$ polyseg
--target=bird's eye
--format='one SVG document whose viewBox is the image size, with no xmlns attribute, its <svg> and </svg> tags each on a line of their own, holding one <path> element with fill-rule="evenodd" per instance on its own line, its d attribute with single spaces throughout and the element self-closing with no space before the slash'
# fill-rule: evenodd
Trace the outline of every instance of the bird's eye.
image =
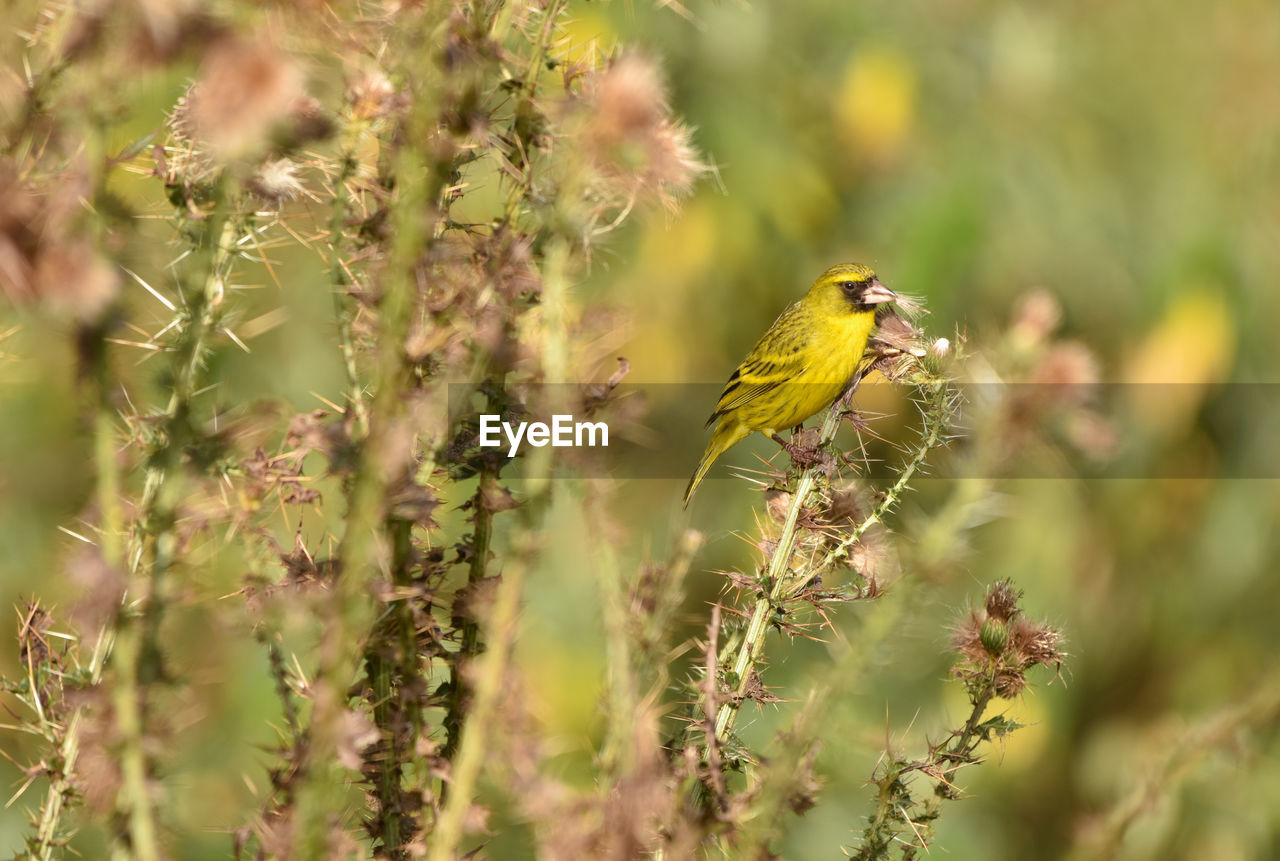
<svg viewBox="0 0 1280 861">
<path fill-rule="evenodd" d="M 851 281 L 845 281 L 840 284 L 841 288 L 845 291 L 851 293 L 858 287 L 858 283 Z"/>
</svg>

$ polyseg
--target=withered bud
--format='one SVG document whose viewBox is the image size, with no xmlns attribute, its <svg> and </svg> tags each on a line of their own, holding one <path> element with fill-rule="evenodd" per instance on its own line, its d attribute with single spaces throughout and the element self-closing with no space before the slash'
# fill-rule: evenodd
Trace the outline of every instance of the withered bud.
<svg viewBox="0 0 1280 861">
<path fill-rule="evenodd" d="M 0 163 L 0 293 L 14 303 L 35 302 L 54 312 L 85 321 L 97 320 L 117 294 L 121 285 L 118 273 L 101 259 L 90 240 L 75 237 L 76 222 L 86 190 L 84 173 L 74 167 L 39 186 L 20 180 L 17 170 L 8 162 Z"/>
<path fill-rule="evenodd" d="M 649 134 L 664 121 L 668 108 L 665 89 L 656 65 L 650 60 L 638 54 L 629 54 L 618 59 L 595 78 L 592 99 L 595 113 L 590 130 L 598 143 L 609 146 L 615 145 L 630 139 L 637 140 Z"/>
<path fill-rule="evenodd" d="M 971 686 L 990 686 L 989 691 L 1002 698 L 1016 697 L 1027 686 L 1026 671 L 1038 665 L 1059 667 L 1066 656 L 1060 649 L 1060 634 L 1051 626 L 1026 619 L 1017 604 L 1021 594 L 1007 581 L 1000 581 L 990 586 L 983 610 L 970 610 L 953 631 L 952 648 L 962 657 L 951 673 Z"/>
<path fill-rule="evenodd" d="M 1098 383 L 1099 375 L 1097 362 L 1091 351 L 1079 342 L 1066 341 L 1052 345 L 1030 374 L 1030 382 L 1037 385 L 1052 387 L 1058 390 L 1056 397 L 1065 396 L 1069 401 L 1078 402 L 1083 396 L 1086 388 Z"/>
<path fill-rule="evenodd" d="M 1010 581 L 1000 580 L 989 587 L 985 602 L 986 613 L 990 617 L 1007 623 L 1021 613 L 1017 605 L 1022 593 L 1015 589 Z"/>
<path fill-rule="evenodd" d="M 364 71 L 348 84 L 345 95 L 354 117 L 367 120 L 385 116 L 393 105 L 396 93 L 394 86 L 384 73 L 376 69 Z"/>
<path fill-rule="evenodd" d="M 775 521 L 781 524 L 785 521 L 792 502 L 793 495 L 786 491 L 774 488 L 770 488 L 765 491 L 766 506 L 769 516 Z"/>
<path fill-rule="evenodd" d="M 1010 629 L 1011 648 L 1025 667 L 1040 664 L 1046 665 L 1060 663 L 1063 657 L 1060 647 L 1061 636 L 1058 631 L 1046 625 L 1023 618 L 1013 623 Z"/>
<path fill-rule="evenodd" d="M 832 491 L 822 517 L 830 524 L 840 526 L 854 526 L 861 522 L 865 514 L 865 507 L 859 497 L 857 486 L 851 484 L 843 488 Z"/>
<path fill-rule="evenodd" d="M 306 104 L 301 71 L 280 49 L 262 39 L 252 41 L 239 38 L 226 38 L 214 44 L 206 54 L 199 79 L 188 92 L 180 115 L 177 111 L 173 120 L 174 129 L 206 147 L 218 158 L 225 159 L 241 156 L 263 148 L 272 129 L 299 105 Z"/>
<path fill-rule="evenodd" d="M 671 116 L 663 83 L 656 64 L 639 54 L 628 54 L 619 58 L 606 69 L 589 78 L 586 84 L 582 115 L 584 119 L 580 136 L 589 159 L 598 175 L 596 187 L 605 197 L 632 201 L 642 194 L 650 196 L 670 209 L 690 192 L 693 182 L 710 168 L 700 160 L 691 140 L 691 131 Z"/>
<path fill-rule="evenodd" d="M 295 199 L 303 193 L 303 186 L 297 175 L 298 164 L 289 159 L 283 158 L 268 161 L 262 164 L 254 175 L 246 183 L 246 188 L 266 203 L 276 207 L 287 201 Z"/>
<path fill-rule="evenodd" d="M 1016 346 L 1024 349 L 1036 346 L 1044 341 L 1058 326 L 1061 320 L 1062 310 L 1060 303 L 1054 295 L 1044 288 L 1037 288 L 1024 296 L 1019 302 L 1014 314 L 1010 335 Z"/>
</svg>

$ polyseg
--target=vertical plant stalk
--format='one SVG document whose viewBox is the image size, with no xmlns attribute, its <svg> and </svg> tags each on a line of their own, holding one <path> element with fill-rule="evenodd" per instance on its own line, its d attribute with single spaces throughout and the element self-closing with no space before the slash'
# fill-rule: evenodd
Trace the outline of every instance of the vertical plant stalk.
<svg viewBox="0 0 1280 861">
<path fill-rule="evenodd" d="M 523 76 L 520 80 L 520 96 L 515 108 L 517 123 L 523 112 L 528 111 L 536 93 L 540 75 L 545 65 L 545 57 L 555 33 L 556 22 L 565 7 L 567 0 L 552 0 L 542 12 L 544 19 L 538 37 L 534 40 L 530 57 Z M 521 203 L 529 197 L 532 187 L 532 166 L 526 163 L 518 178 L 508 189 L 503 218 L 504 223 L 512 223 L 518 214 Z M 510 27 L 512 4 L 503 4 L 504 8 L 495 19 L 491 32 L 496 40 L 500 40 Z"/>
<path fill-rule="evenodd" d="M 715 735 L 717 740 L 724 741 L 731 730 L 736 713 L 756 667 L 762 650 L 770 616 L 785 594 L 789 581 L 784 575 L 794 551 L 797 519 L 814 487 L 818 471 L 815 465 L 805 470 L 795 491 L 765 577 L 770 592 L 757 598 L 750 620 L 732 668 L 734 684 L 733 696 L 720 705 L 715 722 Z M 829 445 L 834 438 L 845 410 L 842 398 L 828 412 L 820 431 L 819 447 Z"/>
<path fill-rule="evenodd" d="M 796 795 L 812 790 L 805 787 L 806 770 L 795 768 L 814 746 L 822 743 L 823 735 L 831 726 L 833 708 L 855 689 L 866 672 L 872 654 L 895 633 L 907 606 L 912 604 L 909 588 L 897 589 L 877 600 L 877 611 L 866 615 L 865 625 L 859 628 L 859 649 L 846 642 L 836 641 L 843 649 L 824 681 L 815 687 L 790 726 L 777 739 L 774 747 L 761 758 L 762 766 L 753 777 L 749 814 L 742 817 L 743 828 L 732 847 L 734 857 L 748 858 L 769 857 L 767 853 L 771 841 L 781 836 L 784 816 L 794 811 Z"/>
<path fill-rule="evenodd" d="M 466 677 L 467 664 L 480 652 L 480 625 L 470 609 L 462 619 L 459 647 L 451 666 L 451 685 L 449 691 L 449 701 L 444 722 L 446 739 L 441 755 L 450 760 L 457 752 L 469 697 L 470 683 Z M 467 586 L 472 595 L 486 577 L 493 530 L 493 515 L 486 497 L 497 488 L 497 472 L 486 464 L 480 471 L 475 492 L 472 497 L 472 509 L 474 516 L 471 555 L 468 566 Z M 446 795 L 449 790 L 447 785 L 442 790 Z"/>
<path fill-rule="evenodd" d="M 528 460 L 526 476 L 527 497 L 521 506 L 522 526 L 512 537 L 508 564 L 503 568 L 487 624 L 487 648 L 476 660 L 473 698 L 466 723 L 462 726 L 457 753 L 453 760 L 449 792 L 433 833 L 428 861 L 455 861 L 466 817 L 473 803 L 480 773 L 488 751 L 516 631 L 524 581 L 536 549 L 537 519 L 550 486 L 551 448 L 536 448 Z M 559 315 L 565 298 L 569 250 L 565 240 L 554 241 L 546 253 L 543 277 L 543 301 L 550 314 Z M 564 354 L 564 329 L 548 325 L 542 348 L 544 366 L 555 367 L 555 356 Z"/>
<path fill-rule="evenodd" d="M 341 349 L 348 388 L 348 407 L 351 411 L 351 437 L 362 441 L 368 434 L 368 412 L 358 370 L 352 331 L 353 301 L 346 293 L 345 287 L 350 281 L 343 265 L 341 240 L 343 236 L 347 205 L 349 201 L 347 182 L 356 166 L 356 158 L 352 151 L 344 151 L 340 157 L 340 170 L 334 182 L 332 210 L 329 232 L 330 240 L 330 278 Z"/>
<path fill-rule="evenodd" d="M 92 382 L 93 408 L 93 446 L 95 477 L 95 497 L 100 515 L 99 548 L 104 564 L 115 570 L 123 570 L 125 557 L 123 539 L 125 524 L 119 473 L 116 461 L 116 416 L 111 391 L 114 383 L 107 357 L 106 330 L 99 325 L 86 334 L 90 338 L 84 375 Z M 75 705 L 58 739 L 58 767 L 50 774 L 49 785 L 37 825 L 33 853 L 42 861 L 52 858 L 54 849 L 58 848 L 61 819 L 65 807 L 75 790 L 73 781 L 80 748 L 80 729 L 85 706 Z M 88 686 L 100 684 L 104 664 L 114 645 L 115 628 L 105 624 L 98 632 L 88 665 Z M 91 154 L 87 161 L 91 165 L 102 164 L 104 131 L 96 122 L 93 134 L 87 136 L 85 144 Z M 99 172 L 94 175 L 95 198 L 101 194 L 105 176 Z M 102 235 L 97 235 L 97 244 L 101 247 Z"/>
<path fill-rule="evenodd" d="M 534 534 L 532 529 L 522 529 L 513 539 L 513 546 L 495 597 L 488 626 L 488 647 L 475 661 L 474 693 L 467 719 L 461 730 L 458 750 L 454 760 L 449 791 L 431 839 L 428 861 L 455 861 L 463 834 L 463 823 L 473 802 L 480 773 L 486 754 L 499 703 L 499 696 L 508 667 L 511 647 L 514 637 L 524 580 L 534 554 Z"/>
<path fill-rule="evenodd" d="M 397 185 L 391 216 L 393 241 L 387 262 L 383 296 L 379 308 L 379 334 L 374 373 L 376 389 L 370 406 L 368 435 L 360 448 L 349 497 L 347 525 L 340 552 L 342 568 L 329 593 L 325 615 L 327 628 L 320 644 L 308 756 L 298 790 L 296 843 L 300 857 L 319 858 L 329 855 L 332 826 L 339 826 L 346 775 L 336 757 L 342 734 L 347 692 L 358 663 L 363 640 L 379 610 L 369 586 L 382 576 L 387 537 L 383 530 L 387 475 L 386 461 L 395 443 L 395 423 L 409 382 L 403 352 L 413 314 L 418 263 L 434 242 L 441 197 L 452 164 L 444 146 L 431 150 L 431 143 L 441 143 L 437 126 L 438 96 L 430 79 L 422 85 L 408 119 L 395 166 Z M 443 3 L 434 12 L 444 14 Z"/>
<path fill-rule="evenodd" d="M 636 657 L 627 627 L 628 607 L 615 552 L 607 540 L 591 540 L 590 544 L 594 558 L 594 565 L 602 593 L 603 620 L 605 633 L 605 652 L 607 708 L 606 737 L 600 756 L 602 772 L 614 778 L 630 769 L 633 757 L 630 741 L 640 704 L 639 681 L 634 668 Z M 599 536 L 599 526 L 588 507 L 584 512 L 592 532 Z"/>
<path fill-rule="evenodd" d="M 830 566 L 848 558 L 850 549 L 870 527 L 882 521 L 896 505 L 933 448 L 945 441 L 952 389 L 940 380 L 928 380 L 920 385 L 926 392 L 922 411 L 925 424 L 922 437 L 896 479 L 870 514 L 863 520 L 819 563 L 790 576 L 789 564 L 794 553 L 798 518 L 814 488 L 818 469 L 812 466 L 804 472 L 794 494 L 765 577 L 769 592 L 757 598 L 745 633 L 732 666 L 733 695 L 720 705 L 715 725 L 716 740 L 722 742 L 728 738 L 744 696 L 759 663 L 771 615 L 789 597 Z M 820 430 L 819 447 L 828 446 L 834 438 L 845 410 L 845 399 L 841 398 L 829 411 Z"/>
<path fill-rule="evenodd" d="M 662 573 L 656 583 L 645 583 L 648 575 L 642 572 L 628 590 L 597 506 L 586 505 L 583 513 L 589 529 L 588 535 L 602 598 L 607 671 L 606 684 L 607 704 L 606 735 L 599 758 L 602 773 L 601 788 L 606 792 L 637 765 L 636 731 L 644 710 L 653 707 L 669 684 L 666 639 L 683 594 L 683 584 L 702 537 L 691 529 L 680 536 L 670 557 L 655 568 Z"/>
<path fill-rule="evenodd" d="M 400 746 L 405 732 L 396 719 L 399 708 L 416 713 L 407 715 L 411 745 L 422 725 L 416 702 L 412 697 L 406 702 L 403 696 L 404 684 L 397 686 L 395 681 L 413 679 L 417 672 L 417 653 L 411 611 L 405 599 L 400 598 L 391 602 L 371 638 L 365 654 L 366 673 L 373 692 L 373 720 L 383 735 L 379 749 L 382 754 L 376 761 L 378 770 L 374 791 L 377 801 L 376 820 L 381 836 L 382 852 L 392 858 L 404 858 L 402 847 L 412 830 L 412 817 L 406 813 L 402 781 L 405 769 L 412 758 L 412 750 L 407 753 Z M 410 586 L 409 564 L 411 556 L 411 521 L 397 520 L 387 524 L 392 548 L 391 570 L 393 582 L 398 590 Z"/>
<path fill-rule="evenodd" d="M 397 686 L 396 679 L 412 679 L 418 670 L 412 611 L 404 598 L 389 603 L 386 616 L 372 635 L 363 660 L 372 695 L 373 722 L 383 734 L 371 790 L 376 800 L 376 813 L 370 825 L 378 830 L 383 852 L 390 857 L 402 857 L 401 847 L 412 834 L 412 817 L 406 813 L 402 782 L 406 765 L 413 758 L 398 747 L 404 733 L 397 725 L 396 710 L 406 708 L 411 737 L 416 737 L 421 728 L 421 714 L 416 702 L 398 696 L 405 686 Z M 370 431 L 369 411 L 358 368 L 352 326 L 356 303 L 345 288 L 352 281 L 342 261 L 342 240 L 350 195 L 347 183 L 357 166 L 355 152 L 344 148 L 339 157 L 339 171 L 334 180 L 329 233 L 329 266 L 336 324 L 347 382 L 348 434 L 353 441 L 367 442 Z M 391 576 L 397 589 L 410 586 L 411 522 L 390 519 L 384 524 L 391 546 Z"/>
<path fill-rule="evenodd" d="M 94 449 L 96 473 L 96 495 L 101 516 L 100 546 L 104 562 L 113 569 L 122 567 L 123 557 L 122 536 L 124 519 L 121 502 L 119 477 L 115 461 L 115 436 L 114 415 L 107 389 L 109 379 L 104 354 L 98 351 L 93 369 L 98 401 L 94 421 Z M 52 859 L 55 848 L 59 848 L 59 834 L 63 810 L 74 789 L 73 781 L 80 748 L 80 729 L 83 718 L 84 706 L 75 706 L 68 719 L 59 746 L 60 767 L 52 774 L 37 826 L 33 854 L 42 861 Z M 105 625 L 99 632 L 88 666 L 88 686 L 100 684 L 104 663 L 114 644 L 114 629 Z"/>
<path fill-rule="evenodd" d="M 188 281 L 201 285 L 189 299 L 190 318 L 181 336 L 173 389 L 165 414 L 165 436 L 159 450 L 153 453 L 147 472 L 138 522 L 140 545 L 134 552 L 133 582 L 138 586 L 143 578 L 137 568 L 149 548 L 145 587 L 140 590 L 137 616 L 122 608 L 112 656 L 117 678 L 112 687 L 112 702 L 122 741 L 120 759 L 122 786 L 120 793 L 128 850 L 137 860 L 150 861 L 160 858 L 154 806 L 147 786 L 149 766 L 143 742 L 145 723 L 144 691 L 160 673 L 157 638 L 164 605 L 163 590 L 176 548 L 175 519 L 181 492 L 181 463 L 196 378 L 223 289 L 222 270 L 234 246 L 232 239 L 233 223 L 227 214 L 225 197 L 219 193 L 213 212 L 206 217 L 204 236 L 195 253 Z"/>
</svg>

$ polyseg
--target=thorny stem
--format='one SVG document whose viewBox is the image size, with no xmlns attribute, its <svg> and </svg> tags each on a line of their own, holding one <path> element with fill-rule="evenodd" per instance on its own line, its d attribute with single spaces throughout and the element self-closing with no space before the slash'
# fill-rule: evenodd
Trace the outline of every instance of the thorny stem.
<svg viewBox="0 0 1280 861">
<path fill-rule="evenodd" d="M 488 647 L 476 660 L 475 688 L 470 711 L 461 732 L 458 750 L 454 760 L 450 790 L 432 836 L 429 861 L 455 861 L 463 834 L 463 823 L 472 804 L 481 767 L 485 758 L 493 723 L 496 715 L 516 625 L 524 579 L 534 552 L 534 531 L 526 528 L 513 537 L 513 545 L 498 588 L 488 626 L 490 632 Z"/>
<path fill-rule="evenodd" d="M 445 721 L 447 736 L 442 756 L 450 759 L 457 750 L 468 697 L 469 683 L 465 677 L 467 663 L 480 651 L 480 626 L 473 613 L 467 612 L 461 626 L 459 652 L 453 666 L 448 708 Z M 486 578 L 493 523 L 493 515 L 486 497 L 497 485 L 497 473 L 486 465 L 480 473 L 475 493 L 472 498 L 474 521 L 467 585 L 473 591 Z"/>
<path fill-rule="evenodd" d="M 955 764 L 952 773 L 961 765 L 974 762 L 973 755 L 982 738 L 976 733 L 988 706 L 995 697 L 995 686 L 989 681 L 971 697 L 971 713 L 960 734 L 948 745 L 940 758 L 949 764 Z M 944 782 L 939 784 L 935 793 L 927 805 L 928 810 L 936 809 L 948 792 L 954 791 L 948 774 Z"/>
<path fill-rule="evenodd" d="M 160 858 L 153 805 L 148 786 L 148 765 L 143 743 L 145 718 L 143 691 L 159 674 L 157 637 L 163 608 L 162 589 L 176 549 L 175 519 L 180 492 L 180 461 L 186 435 L 190 401 L 195 391 L 195 380 L 222 293 L 221 270 L 233 247 L 231 219 L 227 217 L 225 196 L 220 195 L 212 213 L 208 215 L 202 243 L 196 250 L 191 279 L 200 284 L 200 291 L 190 299 L 191 318 L 183 335 L 171 398 L 165 412 L 166 435 L 147 472 L 139 525 L 151 533 L 148 584 L 142 591 L 139 615 L 131 618 L 122 611 L 112 657 L 119 676 L 111 694 L 122 741 L 120 759 L 122 781 L 121 798 L 125 814 L 128 854 L 145 861 Z M 134 582 L 139 583 L 137 567 L 141 562 L 143 547 L 134 552 Z M 115 855 L 125 851 L 118 845 Z"/>
<path fill-rule="evenodd" d="M 83 718 L 83 707 L 76 707 L 68 719 L 61 743 L 61 767 L 51 779 L 37 830 L 35 856 L 43 861 L 53 858 L 54 849 L 59 847 L 58 832 L 62 811 L 69 795 L 73 790 L 72 778 L 80 749 L 80 725 Z M 103 628 L 100 632 L 90 660 L 88 679 L 89 686 L 95 686 L 100 683 L 104 663 L 113 643 L 113 632 L 108 628 Z"/>
<path fill-rule="evenodd" d="M 922 410 L 925 424 L 924 435 L 900 473 L 897 479 L 871 513 L 850 532 L 843 539 L 837 547 L 831 550 L 813 570 L 813 577 L 848 558 L 850 550 L 873 525 L 883 522 L 884 518 L 897 505 L 912 479 L 925 462 L 932 449 L 945 441 L 948 424 L 949 404 L 953 395 L 950 387 L 944 383 L 934 381 L 928 384 L 931 390 Z"/>
<path fill-rule="evenodd" d="M 730 731 L 741 699 L 747 688 L 763 647 L 770 614 L 783 597 L 788 581 L 783 575 L 793 554 L 796 526 L 800 513 L 814 486 L 818 470 L 815 465 L 805 471 L 794 494 L 766 574 L 765 583 L 769 584 L 769 593 L 757 598 L 748 626 L 733 666 L 733 677 L 736 681 L 734 695 L 720 706 L 715 723 L 716 740 L 725 741 Z M 820 431 L 819 446 L 825 446 L 833 440 L 844 412 L 843 402 L 837 402 L 828 413 Z"/>
<path fill-rule="evenodd" d="M 370 412 L 369 433 L 361 446 L 349 499 L 348 527 L 340 550 L 344 568 L 329 596 L 328 628 L 322 643 L 314 687 L 316 694 L 308 762 L 298 796 L 298 842 L 300 857 L 325 857 L 329 848 L 330 816 L 342 808 L 343 775 L 336 760 L 348 685 L 357 660 L 359 644 L 377 612 L 367 586 L 378 578 L 382 565 L 383 537 L 380 528 L 389 477 L 386 460 L 393 455 L 396 416 L 400 411 L 406 380 L 403 346 L 410 327 L 416 291 L 415 271 L 419 260 L 435 240 L 432 228 L 450 167 L 448 158 L 433 157 L 422 143 L 434 138 L 437 107 L 432 88 L 425 85 L 407 127 L 406 140 L 397 160 L 398 197 L 393 207 L 392 246 L 388 261 L 385 291 L 379 310 L 379 334 L 375 377 L 377 385 Z"/>
<path fill-rule="evenodd" d="M 814 487 L 817 471 L 814 466 L 805 471 L 794 494 L 764 580 L 769 587 L 769 593 L 758 597 L 732 669 L 734 684 L 733 695 L 719 706 L 715 728 L 717 741 L 724 742 L 731 731 L 736 715 L 760 658 L 771 615 L 787 597 L 800 590 L 817 575 L 848 557 L 850 548 L 875 524 L 880 523 L 896 505 L 933 448 L 945 440 L 951 388 L 943 382 L 934 380 L 921 385 L 929 391 L 924 406 L 924 435 L 893 484 L 870 514 L 863 520 L 817 565 L 809 566 L 789 577 L 789 563 L 794 550 L 798 518 Z M 833 440 L 845 410 L 843 397 L 830 410 L 821 428 L 818 446 L 826 446 Z"/>
<path fill-rule="evenodd" d="M 341 168 L 334 182 L 333 205 L 330 224 L 331 258 L 330 263 L 331 283 L 334 293 L 335 311 L 345 372 L 347 377 L 349 408 L 352 412 L 351 434 L 353 439 L 363 440 L 368 434 L 368 413 L 357 367 L 352 332 L 353 301 L 344 294 L 343 285 L 350 282 L 343 265 L 340 245 L 349 198 L 347 183 L 357 163 L 353 152 L 344 151 L 340 159 Z"/>
<path fill-rule="evenodd" d="M 486 758 L 509 663 L 525 576 L 535 551 L 536 521 L 549 487 L 551 449 L 539 448 L 530 456 L 526 474 L 527 497 L 520 509 L 524 523 L 512 538 L 508 564 L 503 569 L 486 627 L 488 647 L 476 660 L 476 674 L 471 708 L 461 732 L 457 753 L 453 760 L 449 793 L 439 817 L 428 857 L 429 861 L 454 861 L 463 835 L 463 823 L 472 805 L 480 772 Z M 558 313 L 558 304 L 564 301 L 568 247 L 562 239 L 553 243 L 545 256 L 543 278 L 543 303 Z M 544 365 L 555 365 L 549 358 L 564 353 L 563 330 L 549 327 L 542 348 Z M 547 371 L 552 382 L 560 380 Z"/>
<path fill-rule="evenodd" d="M 521 95 L 515 109 L 518 115 L 531 100 L 536 91 L 538 79 L 543 68 L 545 56 L 555 32 L 555 23 L 566 4 L 566 0 L 553 0 L 544 11 L 543 25 L 535 41 L 524 76 L 521 80 Z M 514 220 L 521 201 L 528 198 L 532 182 L 532 167 L 526 163 L 509 189 L 506 202 L 503 221 L 509 224 Z M 495 22 L 494 31 L 504 30 L 509 25 L 508 6 Z M 519 153 L 519 158 L 524 159 L 526 154 Z"/>
<path fill-rule="evenodd" d="M 412 819 L 405 809 L 401 783 L 404 770 L 413 757 L 400 748 L 406 734 L 395 719 L 396 707 L 413 708 L 401 699 L 394 680 L 413 678 L 417 670 L 416 661 L 417 651 L 412 635 L 412 616 L 406 600 L 402 598 L 391 602 L 378 628 L 392 627 L 393 646 L 377 630 L 371 638 L 365 657 L 366 670 L 372 692 L 373 721 L 382 734 L 382 756 L 377 758 L 376 819 L 380 832 L 383 855 L 397 859 L 405 857 L 402 847 L 410 831 Z M 408 569 L 412 523 L 403 519 L 387 523 L 387 532 L 392 544 L 392 574 L 395 586 L 400 589 L 409 585 Z M 407 715 L 406 723 L 416 730 L 420 722 Z M 409 638 L 405 639 L 406 614 L 408 614 Z M 387 645 L 392 646 L 393 657 L 388 655 Z M 409 734 L 410 739 L 417 739 L 416 731 Z"/>
<path fill-rule="evenodd" d="M 56 46 L 65 44 L 67 31 L 73 26 L 79 11 L 75 4 L 61 4 L 49 7 L 49 11 L 57 16 L 40 39 L 49 46 L 52 56 L 44 70 L 33 74 L 27 67 L 27 87 L 23 107 L 23 116 L 12 128 L 28 130 L 34 126 L 36 117 L 49 110 L 48 98 L 72 62 L 72 57 L 57 50 Z M 7 135 L 3 151 L 10 156 L 14 156 L 36 145 L 30 132 L 23 134 Z M 27 42 L 28 50 L 36 45 L 36 40 Z"/>
<path fill-rule="evenodd" d="M 974 752 L 982 739 L 977 730 L 989 704 L 995 696 L 994 688 L 989 682 L 971 693 L 971 712 L 962 729 L 943 748 L 931 751 L 928 761 L 898 765 L 882 783 L 876 811 L 864 833 L 863 852 L 875 852 L 874 847 L 883 846 L 895 829 L 889 825 L 891 821 L 905 821 L 911 828 L 918 843 L 902 845 L 902 859 L 914 859 L 919 849 L 928 851 L 933 821 L 937 818 L 943 801 L 955 794 L 950 778 L 962 765 L 975 763 Z M 903 772 L 925 769 L 937 782 L 934 793 L 924 803 L 923 812 L 911 819 L 909 802 L 905 804 L 899 795 L 888 788 L 897 783 Z M 878 853 L 866 857 L 885 857 Z M 879 840 L 871 839 L 872 834 L 879 836 Z"/>
</svg>

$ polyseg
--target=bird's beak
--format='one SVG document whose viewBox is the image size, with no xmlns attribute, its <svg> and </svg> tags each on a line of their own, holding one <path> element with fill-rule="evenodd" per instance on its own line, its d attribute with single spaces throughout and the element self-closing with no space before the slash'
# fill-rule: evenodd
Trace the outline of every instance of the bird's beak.
<svg viewBox="0 0 1280 861">
<path fill-rule="evenodd" d="M 893 302 L 898 299 L 897 294 L 886 287 L 877 279 L 873 278 L 868 286 L 861 294 L 860 299 L 863 304 L 876 304 Z"/>
</svg>

